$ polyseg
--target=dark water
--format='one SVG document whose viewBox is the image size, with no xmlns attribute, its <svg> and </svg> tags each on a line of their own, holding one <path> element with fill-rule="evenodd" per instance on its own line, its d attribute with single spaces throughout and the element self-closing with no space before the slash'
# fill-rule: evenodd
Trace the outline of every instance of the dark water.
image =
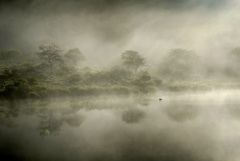
<svg viewBox="0 0 240 161">
<path fill-rule="evenodd" d="M 31 100 L 14 102 L 14 107 L 6 102 L 1 102 L 0 111 L 0 150 L 1 158 L 16 160 L 31 161 L 118 161 L 238 161 L 240 153 L 240 92 L 236 91 L 217 91 L 206 93 L 159 93 L 153 96 L 139 96 L 123 97 L 111 96 L 53 99 L 41 101 L 35 101 Z M 163 100 L 159 101 L 160 96 Z"/>
</svg>

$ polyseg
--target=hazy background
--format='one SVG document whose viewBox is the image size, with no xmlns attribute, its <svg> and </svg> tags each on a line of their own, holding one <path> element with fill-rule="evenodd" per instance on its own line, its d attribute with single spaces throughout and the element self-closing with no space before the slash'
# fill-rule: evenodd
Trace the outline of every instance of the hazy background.
<svg viewBox="0 0 240 161">
<path fill-rule="evenodd" d="M 218 63 L 222 64 L 221 54 L 228 52 L 233 48 L 237 46 L 240 38 L 239 23 L 239 12 L 240 3 L 236 0 L 150 0 L 146 1 L 142 0 L 70 0 L 66 1 L 62 0 L 10 0 L 0 1 L 0 49 L 17 48 L 24 51 L 31 52 L 37 51 L 39 44 L 49 42 L 54 42 L 66 50 L 70 48 L 77 47 L 81 50 L 91 64 L 104 67 L 110 64 L 115 64 L 117 60 L 122 52 L 129 49 L 139 51 L 143 56 L 147 58 L 149 64 L 153 66 L 161 61 L 162 56 L 174 48 L 183 48 L 195 51 L 197 53 L 204 56 L 208 60 L 218 59 Z"/>
</svg>

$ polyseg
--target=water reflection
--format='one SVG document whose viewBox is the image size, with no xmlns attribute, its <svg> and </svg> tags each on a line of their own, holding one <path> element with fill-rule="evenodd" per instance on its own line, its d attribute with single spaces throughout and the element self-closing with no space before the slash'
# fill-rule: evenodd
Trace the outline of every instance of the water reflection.
<svg viewBox="0 0 240 161">
<path fill-rule="evenodd" d="M 127 110 L 122 113 L 122 120 L 127 123 L 136 123 L 138 122 L 146 116 L 144 115 L 146 115 L 144 111 L 137 108 L 131 108 Z"/>
<path fill-rule="evenodd" d="M 51 111 L 49 114 L 45 115 L 39 115 L 40 119 L 41 119 L 40 122 L 39 128 L 41 132 L 40 133 L 41 136 L 56 135 L 58 135 L 60 130 L 60 128 L 63 122 L 63 119 L 61 118 L 57 118 Z"/>
<path fill-rule="evenodd" d="M 138 97 L 135 99 L 136 103 L 140 104 L 139 105 L 148 107 L 150 105 L 151 101 L 151 99 L 150 98 L 145 96 L 146 97 L 142 96 L 144 97 Z"/>
<path fill-rule="evenodd" d="M 232 104 L 211 100 L 207 96 L 205 101 L 201 95 L 201 102 L 197 96 L 192 95 L 191 99 L 188 97 L 175 97 L 171 96 L 165 96 L 163 101 L 158 101 L 159 97 L 152 96 L 110 97 L 86 98 L 72 98 L 37 101 L 30 101 L 18 102 L 16 108 L 10 108 L 3 102 L 0 107 L 0 155 L 17 160 L 27 160 L 42 161 L 63 160 L 76 161 L 80 160 L 89 161 L 101 160 L 110 161 L 183 161 L 239 161 L 240 131 L 239 133 L 240 122 L 236 119 L 240 118 L 239 108 L 240 102 L 237 97 Z M 16 111 L 17 115 L 12 114 Z"/>
<path fill-rule="evenodd" d="M 74 114 L 76 115 L 72 114 L 74 115 L 69 115 L 64 118 L 64 121 L 70 126 L 74 127 L 78 127 L 82 124 L 84 120 L 84 116 L 78 115 Z"/>
<path fill-rule="evenodd" d="M 240 120 L 240 105 L 236 104 L 229 104 L 228 107 L 228 111 L 230 115 L 231 116 L 236 119 Z"/>
<path fill-rule="evenodd" d="M 194 119 L 196 118 L 199 112 L 198 108 L 197 108 L 195 104 L 195 106 L 191 104 L 172 104 L 174 105 L 167 106 L 164 111 L 165 111 L 166 114 L 173 120 L 179 122 L 181 122 Z"/>
</svg>

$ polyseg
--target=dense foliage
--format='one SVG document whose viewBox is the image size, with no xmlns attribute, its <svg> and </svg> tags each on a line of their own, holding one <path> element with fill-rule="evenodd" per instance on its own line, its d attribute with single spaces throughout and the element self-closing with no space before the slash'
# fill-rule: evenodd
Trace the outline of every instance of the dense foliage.
<svg viewBox="0 0 240 161">
<path fill-rule="evenodd" d="M 240 77 L 239 71 L 240 67 L 238 62 L 240 57 L 240 49 L 236 48 L 226 54 L 226 60 L 224 65 L 220 67 L 214 67 L 205 63 L 202 57 L 190 50 L 178 48 L 172 50 L 162 58 L 164 60 L 158 66 L 157 71 L 153 72 L 146 68 L 147 61 L 139 52 L 130 50 L 124 51 L 118 59 L 122 61 L 121 65 L 110 67 L 107 69 L 91 69 L 91 67 L 85 67 L 81 64 L 85 59 L 84 54 L 77 48 L 70 49 L 65 52 L 58 46 L 53 44 L 39 45 L 39 51 L 32 54 L 26 53 L 13 49 L 0 52 L 0 98 L 10 100 L 32 98 L 42 98 L 66 96 L 100 95 L 103 94 L 142 94 L 151 93 L 158 90 L 169 90 L 173 91 L 192 90 L 210 90 L 214 88 L 240 88 L 238 81 Z M 223 77 L 228 81 L 219 81 Z"/>
<path fill-rule="evenodd" d="M 1 59 L 0 78 L 1 79 L 0 86 L 0 99 L 10 99 L 8 100 L 31 98 L 41 98 L 61 96 L 99 95 L 102 94 L 120 94 L 143 93 L 148 93 L 154 91 L 160 83 L 155 83 L 157 79 L 153 79 L 149 72 L 145 70 L 140 70 L 140 67 L 143 66 L 144 59 L 138 52 L 132 51 L 127 51 L 122 54 L 123 61 L 123 65 L 103 70 L 95 70 L 87 69 L 83 67 L 79 67 L 79 63 L 85 60 L 85 58 L 81 51 L 77 48 L 71 49 L 64 53 L 60 47 L 56 45 L 40 45 L 39 50 L 41 50 L 35 54 L 37 55 L 29 60 L 29 56 L 17 63 L 8 64 L 10 62 L 14 62 L 17 56 L 24 54 L 19 51 L 12 50 L 1 52 L 0 56 L 5 59 Z M 131 67 L 131 69 L 125 68 L 126 66 Z"/>
</svg>

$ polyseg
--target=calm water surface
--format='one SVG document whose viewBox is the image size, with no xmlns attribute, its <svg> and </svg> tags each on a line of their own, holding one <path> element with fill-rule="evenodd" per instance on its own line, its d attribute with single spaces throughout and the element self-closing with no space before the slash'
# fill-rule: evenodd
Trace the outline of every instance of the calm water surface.
<svg viewBox="0 0 240 161">
<path fill-rule="evenodd" d="M 159 93 L 155 95 L 135 96 L 122 97 L 118 96 L 87 97 L 56 99 L 52 99 L 41 101 L 34 101 L 32 100 L 15 102 L 10 104 L 6 102 L 1 102 L 0 109 L 0 152 L 1 156 L 12 160 L 35 161 L 126 161 L 239 161 L 240 155 L 240 91 L 213 91 L 206 93 Z M 159 101 L 160 96 L 163 100 Z"/>
</svg>

